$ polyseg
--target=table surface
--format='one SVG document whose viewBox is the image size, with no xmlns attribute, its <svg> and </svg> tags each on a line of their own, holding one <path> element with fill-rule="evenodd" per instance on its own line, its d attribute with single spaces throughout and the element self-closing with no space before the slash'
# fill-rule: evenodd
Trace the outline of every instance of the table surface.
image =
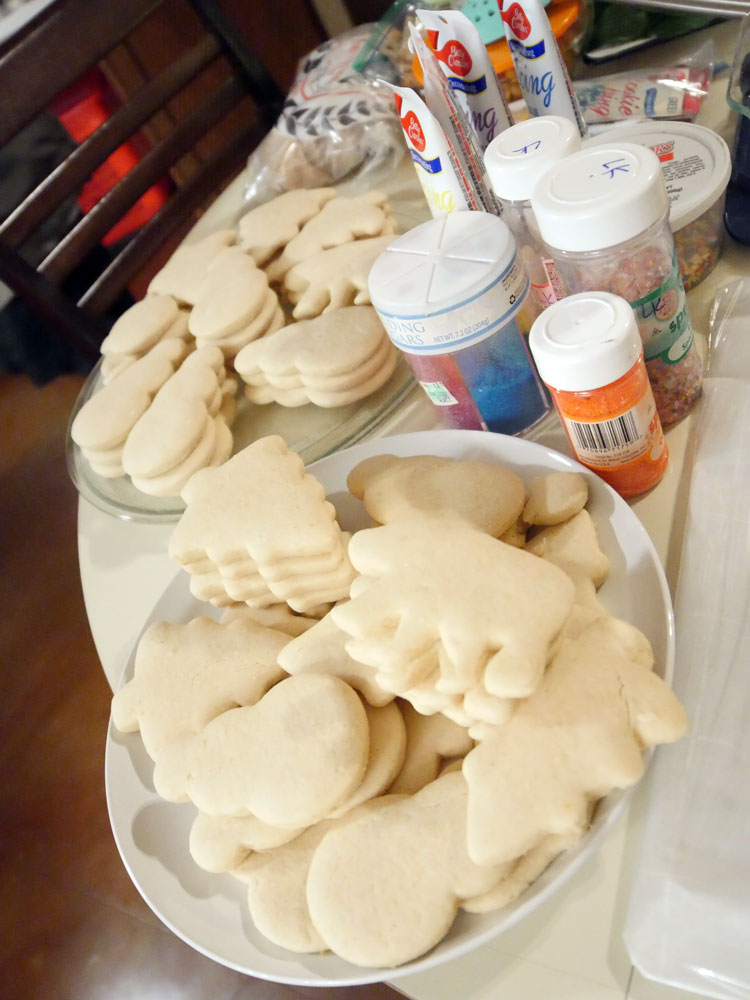
<svg viewBox="0 0 750 1000">
<path fill-rule="evenodd" d="M 696 995 L 645 979 L 631 964 L 622 935 L 649 779 L 637 789 L 628 810 L 601 847 L 568 885 L 520 924 L 464 957 L 430 971 L 395 980 L 393 986 L 415 1000 L 612 1000 L 675 1000 Z M 146 617 L 178 569 L 166 552 L 173 525 L 140 523 L 117 518 L 80 499 L 78 523 L 79 557 L 84 599 L 93 637 L 106 677 L 114 687 Z M 677 582 L 690 468 L 689 449 L 696 412 L 667 432 L 671 460 L 663 481 L 649 494 L 630 503 L 651 537 L 665 568 L 672 594 Z M 711 305 L 719 289 L 747 272 L 750 251 L 729 242 L 717 268 L 687 296 L 700 346 L 705 346 Z M 669 65 L 710 38 L 715 48 L 714 58 L 731 59 L 738 22 L 730 21 L 665 46 L 632 56 L 627 65 Z M 435 411 L 421 391 L 416 390 L 377 435 L 436 428 Z M 712 127 L 731 143 L 735 123 L 725 100 L 727 75 L 714 81 L 697 122 Z M 207 231 L 235 217 L 239 185 L 234 184 L 199 225 Z M 568 446 L 555 419 L 536 439 L 569 454 Z M 611 70 L 624 68 L 613 62 Z"/>
</svg>

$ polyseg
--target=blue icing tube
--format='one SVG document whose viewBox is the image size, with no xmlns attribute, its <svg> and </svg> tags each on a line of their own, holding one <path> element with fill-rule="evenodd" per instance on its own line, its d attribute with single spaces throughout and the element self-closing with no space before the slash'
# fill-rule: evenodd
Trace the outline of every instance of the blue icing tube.
<svg viewBox="0 0 750 1000">
<path fill-rule="evenodd" d="M 518 83 L 531 116 L 556 115 L 568 118 L 575 123 L 582 137 L 587 137 L 587 128 L 566 67 L 548 17 L 540 0 L 497 0 L 514 66 Z"/>
</svg>

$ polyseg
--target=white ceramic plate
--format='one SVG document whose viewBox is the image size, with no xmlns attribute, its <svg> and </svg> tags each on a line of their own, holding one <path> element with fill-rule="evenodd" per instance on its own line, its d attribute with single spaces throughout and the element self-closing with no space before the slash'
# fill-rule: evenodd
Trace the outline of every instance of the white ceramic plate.
<svg viewBox="0 0 750 1000">
<path fill-rule="evenodd" d="M 309 986 L 342 986 L 389 980 L 434 967 L 471 950 L 508 930 L 561 888 L 600 843 L 623 808 L 628 794 L 613 794 L 600 804 L 591 830 L 578 845 L 563 855 L 511 906 L 486 916 L 461 913 L 447 937 L 429 954 L 395 969 L 359 968 L 330 955 L 299 956 L 272 945 L 254 929 L 246 907 L 244 886 L 230 877 L 204 873 L 189 857 L 188 834 L 195 812 L 191 804 L 177 805 L 160 800 L 152 786 L 152 762 L 145 752 L 138 734 L 122 735 L 109 725 L 106 759 L 106 789 L 112 829 L 126 868 L 149 906 L 178 936 L 207 956 L 224 965 L 262 979 Z M 512 437 L 473 431 L 425 431 L 369 441 L 316 462 L 310 469 L 324 485 L 345 529 L 355 529 L 368 523 L 360 503 L 346 492 L 346 473 L 363 458 L 385 452 L 399 455 L 424 454 L 499 460 L 515 468 L 526 481 L 547 471 L 575 469 L 587 475 L 590 487 L 590 511 L 598 527 L 600 541 L 611 562 L 611 572 L 599 595 L 610 611 L 642 628 L 654 647 L 657 672 L 669 682 L 672 673 L 674 649 L 672 606 L 665 577 L 651 540 L 630 507 L 601 480 L 569 458 L 539 444 Z M 181 572 L 167 589 L 144 626 L 156 619 L 182 623 L 199 614 L 215 614 L 213 609 L 190 596 L 187 575 Z M 132 676 L 133 655 L 123 671 L 123 681 Z"/>
</svg>

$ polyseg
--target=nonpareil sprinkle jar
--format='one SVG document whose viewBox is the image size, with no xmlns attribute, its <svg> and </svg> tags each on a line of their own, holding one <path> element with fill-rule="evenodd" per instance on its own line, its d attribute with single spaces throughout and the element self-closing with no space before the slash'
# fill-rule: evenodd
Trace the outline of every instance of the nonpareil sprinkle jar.
<svg viewBox="0 0 750 1000">
<path fill-rule="evenodd" d="M 673 236 L 669 224 L 669 201 L 659 161 L 653 150 L 640 145 L 620 142 L 593 146 L 572 154 L 551 168 L 536 185 L 531 200 L 539 228 L 566 293 L 591 290 L 611 292 L 627 300 L 634 311 L 643 344 L 646 366 L 663 426 L 680 420 L 695 403 L 702 389 L 703 367 L 695 342 Z"/>
<path fill-rule="evenodd" d="M 519 325 L 519 316 L 529 294 L 529 279 L 520 260 L 512 232 L 498 216 L 482 212 L 454 212 L 431 220 L 396 238 L 374 263 L 369 276 L 370 297 L 392 342 L 403 352 L 411 368 L 447 427 L 488 430 L 514 435 L 528 431 L 549 413 L 550 405 Z"/>
<path fill-rule="evenodd" d="M 540 374 L 549 389 L 573 452 L 580 462 L 594 471 L 625 498 L 636 496 L 653 487 L 662 478 L 668 462 L 668 451 L 645 366 L 640 335 L 632 309 L 627 301 L 611 293 L 591 292 L 571 295 L 550 306 L 535 322 L 530 333 L 529 343 Z"/>
</svg>

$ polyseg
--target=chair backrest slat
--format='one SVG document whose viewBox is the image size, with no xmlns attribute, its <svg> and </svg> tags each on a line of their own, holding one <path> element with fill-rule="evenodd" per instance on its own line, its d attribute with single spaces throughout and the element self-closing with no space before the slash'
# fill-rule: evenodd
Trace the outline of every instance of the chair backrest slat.
<svg viewBox="0 0 750 1000">
<path fill-rule="evenodd" d="M 214 91 L 204 103 L 193 110 L 160 145 L 151 150 L 121 179 L 101 199 L 59 243 L 42 262 L 39 269 L 53 283 L 60 284 L 102 239 L 130 206 L 166 173 L 170 165 L 191 149 L 204 133 L 232 108 L 243 94 L 239 81 L 228 79 L 218 90 Z"/>
<path fill-rule="evenodd" d="M 96 94 L 95 117 L 86 118 L 82 141 L 61 150 L 3 212 L 0 222 L 0 279 L 52 330 L 91 360 L 97 359 L 102 337 L 127 298 L 141 294 L 170 246 L 185 234 L 224 184 L 237 173 L 279 114 L 285 96 L 248 41 L 238 35 L 220 0 L 55 0 L 0 47 L 0 149 L 30 137 L 27 127 L 57 114 L 63 125 L 68 121 L 63 106 L 83 115 L 86 105 L 75 106 L 90 71 L 96 71 L 113 93 Z"/>
<path fill-rule="evenodd" d="M 263 136 L 262 127 L 249 121 L 237 134 L 237 144 L 233 147 L 228 147 L 205 164 L 205 170 L 181 187 L 173 197 L 120 251 L 115 259 L 80 299 L 79 306 L 100 315 L 115 301 L 131 279 L 152 256 L 167 234 L 171 235 L 180 230 L 179 236 L 197 220 L 197 212 L 208 193 L 215 192 L 242 167 L 245 157 L 243 150 L 249 144 L 257 144 Z"/>
<path fill-rule="evenodd" d="M 129 138 L 177 92 L 216 57 L 220 50 L 215 38 L 207 37 L 188 51 L 175 63 L 168 66 L 158 77 L 146 84 L 130 102 L 117 110 L 103 125 L 86 140 L 17 207 L 0 226 L 0 237 L 16 248 L 20 246 L 36 229 L 66 198 L 78 191 L 97 166 L 111 153 Z"/>
<path fill-rule="evenodd" d="M 161 0 L 92 0 L 66 0 L 52 6 L 23 33 L 18 43 L 0 55 L 0 80 L 16 80 L 17 85 L 11 88 L 3 87 L 3 109 L 0 118 L 0 144 L 4 144 L 33 119 L 40 109 L 49 106 L 53 99 L 102 58 L 160 5 Z"/>
</svg>

